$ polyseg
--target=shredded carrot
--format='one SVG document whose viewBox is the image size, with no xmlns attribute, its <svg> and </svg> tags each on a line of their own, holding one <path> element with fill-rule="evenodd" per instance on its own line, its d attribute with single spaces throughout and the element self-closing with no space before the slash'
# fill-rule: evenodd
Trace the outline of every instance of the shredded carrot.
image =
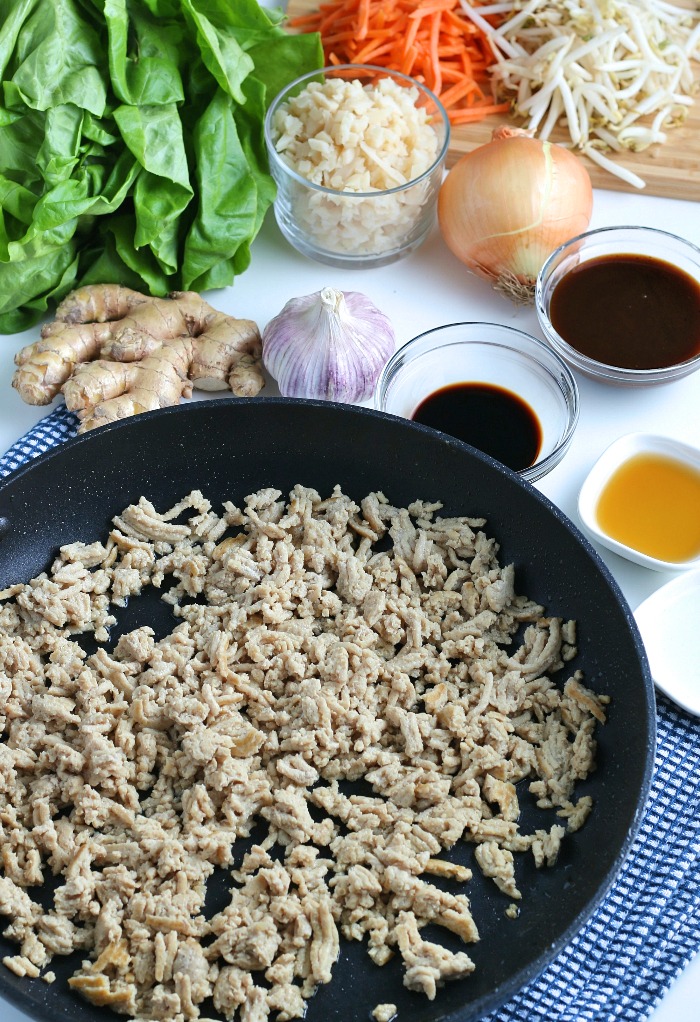
<svg viewBox="0 0 700 1022">
<path fill-rule="evenodd" d="M 321 3 L 317 11 L 290 19 L 287 25 L 294 30 L 320 33 L 327 64 L 367 63 L 400 71 L 428 86 L 441 100 L 453 125 L 476 122 L 492 114 L 505 112 L 510 108 L 508 102 L 497 102 L 490 89 L 488 69 L 496 60 L 488 38 L 480 28 L 461 14 L 460 0 L 328 0 Z M 489 15 L 486 20 L 496 25 L 499 19 Z"/>
<path fill-rule="evenodd" d="M 359 23 L 358 27 L 357 38 L 361 40 L 367 37 L 369 26 L 369 20 L 370 0 L 359 0 L 358 5 L 358 17 Z"/>
<path fill-rule="evenodd" d="M 500 103 L 485 103 L 477 107 L 456 109 L 452 118 L 452 123 L 456 125 L 476 122 L 491 114 L 500 113 L 504 112 L 504 104 Z"/>
</svg>

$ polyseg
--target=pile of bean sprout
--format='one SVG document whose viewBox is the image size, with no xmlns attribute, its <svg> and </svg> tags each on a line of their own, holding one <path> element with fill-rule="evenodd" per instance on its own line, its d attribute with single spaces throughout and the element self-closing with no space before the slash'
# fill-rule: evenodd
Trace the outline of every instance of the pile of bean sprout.
<svg viewBox="0 0 700 1022">
<path fill-rule="evenodd" d="M 513 98 L 513 114 L 526 119 L 525 128 L 545 141 L 557 123 L 565 123 L 571 144 L 599 165 L 636 187 L 644 187 L 643 179 L 607 156 L 606 152 L 640 151 L 667 138 L 666 131 L 684 120 L 697 88 L 692 61 L 700 59 L 700 9 L 691 10 L 663 0 L 520 0 L 471 5 L 468 0 L 460 0 L 465 14 L 487 33 L 498 62 L 491 71 L 497 88 Z M 495 28 L 485 19 L 492 15 L 507 18 Z"/>
</svg>

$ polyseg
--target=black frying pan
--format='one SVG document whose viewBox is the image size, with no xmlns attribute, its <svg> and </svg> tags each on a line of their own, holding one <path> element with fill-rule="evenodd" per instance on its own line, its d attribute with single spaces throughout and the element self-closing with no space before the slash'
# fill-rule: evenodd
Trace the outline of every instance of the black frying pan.
<svg viewBox="0 0 700 1022">
<path fill-rule="evenodd" d="M 328 494 L 336 482 L 356 500 L 378 488 L 394 503 L 404 505 L 417 498 L 443 500 L 447 514 L 485 515 L 501 546 L 501 563 L 516 562 L 518 590 L 545 604 L 549 613 L 577 618 L 580 654 L 574 664 L 583 668 L 588 685 L 613 696 L 607 725 L 599 731 L 598 771 L 577 790 L 594 796 L 596 808 L 583 829 L 566 841 L 557 867 L 538 871 L 524 855 L 516 872 L 524 898 L 518 920 L 503 915 L 509 900 L 476 874 L 468 890 L 482 939 L 467 949 L 478 967 L 472 977 L 443 987 L 434 1002 L 404 989 L 397 960 L 380 969 L 372 964 L 361 945 L 344 943 L 332 983 L 320 989 L 309 1005 L 308 1022 L 365 1022 L 377 1002 L 395 1002 L 401 1022 L 469 1022 L 496 1008 L 542 970 L 583 924 L 607 892 L 637 830 L 650 779 L 655 739 L 654 696 L 646 659 L 630 609 L 602 561 L 568 519 L 533 488 L 488 457 L 444 435 L 383 413 L 327 403 L 279 399 L 203 401 L 136 417 L 72 440 L 20 470 L 0 487 L 0 588 L 43 571 L 59 544 L 104 537 L 111 517 L 144 493 L 162 510 L 196 486 L 215 502 L 241 498 L 263 485 L 287 491 L 298 481 Z M 0 993 L 41 1022 L 99 1022 L 117 1017 L 71 995 L 64 982 L 77 963 L 55 961 L 58 982 L 51 986 L 0 970 Z M 123 614 L 122 631 L 149 622 L 161 633 L 174 624 L 165 605 L 141 596 Z M 524 810 L 523 831 L 555 821 L 532 806 Z M 473 849 L 465 844 L 450 855 L 469 864 Z M 0 957 L 17 949 L 0 938 Z M 455 948 L 441 930 L 438 938 Z"/>
</svg>

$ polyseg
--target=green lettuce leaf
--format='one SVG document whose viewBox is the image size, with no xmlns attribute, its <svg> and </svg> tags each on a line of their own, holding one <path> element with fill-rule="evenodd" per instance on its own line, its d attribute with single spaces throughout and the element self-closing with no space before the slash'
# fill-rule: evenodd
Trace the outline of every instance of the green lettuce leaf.
<svg viewBox="0 0 700 1022">
<path fill-rule="evenodd" d="M 275 196 L 263 138 L 264 113 L 277 92 L 297 76 L 322 67 L 323 56 L 318 35 L 288 36 L 280 23 L 281 13 L 262 8 L 253 0 L 0 0 L 0 333 L 16 332 L 37 321 L 72 288 L 84 282 L 115 282 L 160 295 L 177 289 L 226 287 L 249 266 L 251 245 Z"/>
<path fill-rule="evenodd" d="M 177 26 L 157 24 L 134 9 L 130 20 L 127 0 L 105 0 L 104 11 L 108 34 L 108 45 L 110 76 L 115 96 L 124 103 L 134 105 L 165 105 L 184 101 L 184 92 L 179 67 L 178 47 L 182 42 L 182 31 Z M 134 38 L 130 46 L 130 30 Z"/>
<path fill-rule="evenodd" d="M 194 140 L 196 159 L 197 190 L 199 199 L 197 213 L 186 238 L 183 268 L 183 282 L 185 289 L 205 289 L 212 272 L 219 262 L 230 264 L 244 239 L 255 235 L 257 223 L 258 189 L 255 176 L 251 172 L 227 95 L 219 89 L 195 127 Z"/>
<path fill-rule="evenodd" d="M 6 87 L 6 102 L 8 106 L 23 104 L 34 109 L 45 111 L 56 105 L 70 103 L 80 106 L 99 116 L 104 112 L 106 101 L 106 85 L 104 73 L 99 67 L 103 62 L 103 52 L 98 34 L 85 24 L 72 0 L 53 0 L 49 4 L 41 3 L 29 14 L 18 36 L 16 48 L 17 67 Z"/>
</svg>

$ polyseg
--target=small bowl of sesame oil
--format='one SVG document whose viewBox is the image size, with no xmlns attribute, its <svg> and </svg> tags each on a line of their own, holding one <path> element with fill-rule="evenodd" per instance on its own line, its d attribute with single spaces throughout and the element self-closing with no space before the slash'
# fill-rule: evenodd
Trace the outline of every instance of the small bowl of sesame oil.
<svg viewBox="0 0 700 1022">
<path fill-rule="evenodd" d="M 578 510 L 582 525 L 591 538 L 631 561 L 659 571 L 676 571 L 700 568 L 700 450 L 670 437 L 638 432 L 622 436 L 605 450 L 588 474 L 579 494 Z"/>
</svg>

